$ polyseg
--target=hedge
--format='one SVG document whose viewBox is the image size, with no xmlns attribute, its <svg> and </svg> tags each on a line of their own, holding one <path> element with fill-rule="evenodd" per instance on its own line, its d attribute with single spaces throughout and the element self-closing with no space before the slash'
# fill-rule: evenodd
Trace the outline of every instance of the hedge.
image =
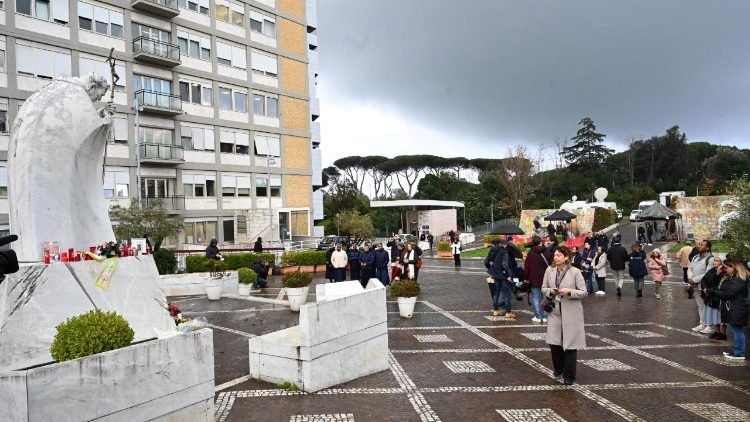
<svg viewBox="0 0 750 422">
<path fill-rule="evenodd" d="M 270 267 L 274 267 L 275 263 L 275 254 L 253 253 L 232 253 L 222 255 L 225 264 L 229 270 L 237 270 L 240 268 L 252 268 L 256 261 L 267 260 Z M 211 270 L 211 260 L 204 255 L 195 254 L 186 257 L 186 270 L 188 273 L 199 272 L 207 272 Z"/>
<path fill-rule="evenodd" d="M 99 310 L 94 310 L 68 319 L 56 327 L 57 331 L 50 348 L 51 355 L 57 362 L 61 362 L 126 347 L 132 342 L 135 333 L 125 319 L 115 312 L 106 312 Z"/>
<path fill-rule="evenodd" d="M 448 242 L 440 241 L 439 243 L 438 241 L 437 248 L 438 252 L 450 252 L 451 250 L 451 244 Z"/>
<path fill-rule="evenodd" d="M 592 232 L 597 232 L 618 222 L 618 220 L 616 211 L 604 208 L 595 208 L 594 219 L 592 227 Z"/>
<path fill-rule="evenodd" d="M 326 265 L 326 251 L 300 251 L 298 252 L 286 252 L 281 257 L 281 266 L 307 266 Z"/>
</svg>

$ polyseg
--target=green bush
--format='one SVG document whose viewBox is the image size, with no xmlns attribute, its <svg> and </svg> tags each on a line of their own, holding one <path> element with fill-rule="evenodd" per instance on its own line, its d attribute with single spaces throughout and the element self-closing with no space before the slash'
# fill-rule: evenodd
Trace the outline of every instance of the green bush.
<svg viewBox="0 0 750 422">
<path fill-rule="evenodd" d="M 56 327 L 57 331 L 50 349 L 51 355 L 56 361 L 61 362 L 125 347 L 131 343 L 134 337 L 134 332 L 126 320 L 115 312 L 104 312 L 100 310 L 95 310 L 69 319 Z"/>
<path fill-rule="evenodd" d="M 592 227 L 592 232 L 597 232 L 618 222 L 616 211 L 604 208 L 595 208 L 594 219 Z"/>
<path fill-rule="evenodd" d="M 153 253 L 155 263 L 157 267 L 159 274 L 174 274 L 177 269 L 177 258 L 173 250 L 165 249 L 159 249 Z"/>
<path fill-rule="evenodd" d="M 271 253 L 232 253 L 228 254 L 221 254 L 224 259 L 224 263 L 229 270 L 237 270 L 240 268 L 252 268 L 257 261 L 267 260 L 271 268 L 275 267 L 275 255 Z M 186 270 L 188 273 L 199 272 L 207 272 L 212 270 L 212 260 L 206 257 L 202 254 L 195 254 L 186 256 Z"/>
<path fill-rule="evenodd" d="M 195 254 L 193 255 L 188 255 L 186 258 L 186 270 L 188 273 L 201 272 L 207 272 L 211 270 L 212 260 L 203 255 L 199 254 Z"/>
<path fill-rule="evenodd" d="M 451 250 L 451 244 L 448 242 L 440 241 L 439 243 L 438 241 L 437 248 L 438 252 L 450 252 Z"/>
<path fill-rule="evenodd" d="M 281 260 L 282 266 L 307 266 L 326 265 L 326 251 L 300 251 L 298 252 L 287 252 L 282 255 Z"/>
<path fill-rule="evenodd" d="M 391 284 L 391 297 L 394 298 L 403 297 L 405 298 L 418 296 L 421 291 L 419 284 L 413 280 L 407 279 L 401 281 L 395 282 Z"/>
<path fill-rule="evenodd" d="M 297 271 L 285 274 L 282 279 L 283 286 L 287 288 L 295 288 L 304 287 L 310 285 L 312 281 L 311 275 L 297 270 Z"/>
<path fill-rule="evenodd" d="M 501 235 L 497 235 L 487 234 L 483 236 L 483 243 L 487 244 L 491 244 L 493 240 L 503 240 L 507 239 L 507 236 Z"/>
<path fill-rule="evenodd" d="M 257 274 L 252 270 L 248 268 L 240 268 L 237 270 L 238 274 L 238 279 L 239 283 L 248 285 L 251 284 L 255 284 L 257 281 Z"/>
</svg>

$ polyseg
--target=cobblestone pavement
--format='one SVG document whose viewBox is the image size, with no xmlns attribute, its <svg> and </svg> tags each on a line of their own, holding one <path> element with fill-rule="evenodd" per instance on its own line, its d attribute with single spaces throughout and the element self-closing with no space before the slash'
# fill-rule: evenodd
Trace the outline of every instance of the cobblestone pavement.
<svg viewBox="0 0 750 422">
<path fill-rule="evenodd" d="M 399 319 L 396 303 L 388 302 L 390 369 L 315 394 L 287 391 L 278 386 L 248 379 L 247 338 L 297 324 L 296 315 L 283 307 L 235 299 L 210 302 L 201 297 L 174 297 L 187 316 L 205 316 L 215 331 L 216 421 L 617 421 L 750 421 L 750 361 L 728 361 L 721 356 L 730 343 L 712 341 L 690 330 L 698 321 L 695 301 L 687 299 L 681 279 L 681 270 L 674 265 L 657 301 L 648 278 L 643 298 L 635 298 L 632 280 L 626 282 L 621 298 L 616 297 L 613 280 L 607 280 L 607 296 L 588 296 L 584 304 L 588 348 L 578 352 L 577 385 L 566 386 L 552 376 L 550 353 L 544 339 L 545 327 L 531 322 L 531 308 L 525 301 L 512 303 L 518 316 L 516 322 L 490 317 L 491 303 L 481 261 L 466 260 L 459 271 L 448 260 L 429 259 L 420 273 L 422 289 L 412 320 Z M 273 276 L 269 289 L 259 294 L 276 297 L 281 279 Z"/>
</svg>

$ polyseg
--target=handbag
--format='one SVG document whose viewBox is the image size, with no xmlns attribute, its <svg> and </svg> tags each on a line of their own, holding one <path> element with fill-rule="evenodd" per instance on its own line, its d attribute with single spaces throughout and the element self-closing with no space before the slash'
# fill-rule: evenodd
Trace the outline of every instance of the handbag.
<svg viewBox="0 0 750 422">
<path fill-rule="evenodd" d="M 422 262 L 421 258 L 417 258 L 416 262 L 415 263 L 415 268 L 417 269 L 421 269 L 422 267 Z"/>
<path fill-rule="evenodd" d="M 670 275 L 670 272 L 667 265 L 663 266 L 662 267 L 662 272 L 664 276 Z"/>
</svg>

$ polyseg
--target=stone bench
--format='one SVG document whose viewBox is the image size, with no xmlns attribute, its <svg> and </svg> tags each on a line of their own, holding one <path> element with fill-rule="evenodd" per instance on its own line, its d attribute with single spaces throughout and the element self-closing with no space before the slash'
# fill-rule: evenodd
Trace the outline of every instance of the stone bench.
<svg viewBox="0 0 750 422">
<path fill-rule="evenodd" d="M 278 384 L 290 381 L 306 392 L 313 392 L 388 369 L 388 353 L 386 289 L 377 279 L 371 279 L 365 289 L 356 281 L 316 285 L 316 303 L 303 304 L 300 310 L 299 325 L 254 338 L 249 340 L 249 364 L 251 377 Z"/>
</svg>

